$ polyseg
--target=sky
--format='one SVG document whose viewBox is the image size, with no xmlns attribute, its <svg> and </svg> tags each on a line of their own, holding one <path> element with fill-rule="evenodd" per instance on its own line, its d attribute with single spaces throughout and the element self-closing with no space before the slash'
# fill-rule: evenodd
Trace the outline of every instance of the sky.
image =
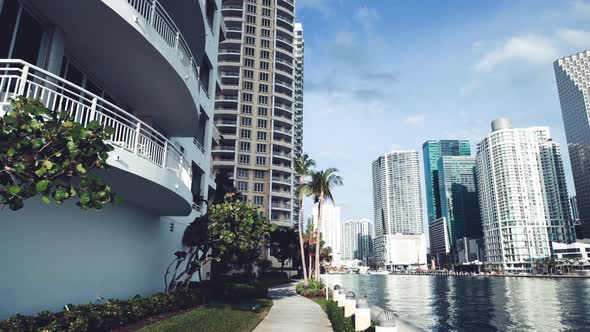
<svg viewBox="0 0 590 332">
<path fill-rule="evenodd" d="M 555 142 L 561 143 L 570 195 L 575 193 L 571 173 L 553 66 L 555 60 L 590 48 L 590 1 L 498 0 L 491 1 L 461 0 L 429 1 L 393 0 L 297 0 L 297 20 L 303 24 L 305 44 L 304 91 L 304 151 L 317 161 L 318 168 L 337 167 L 345 183 L 334 191 L 335 204 L 341 207 L 342 221 L 358 218 L 373 218 L 371 162 L 379 156 L 397 150 L 420 150 L 421 170 L 423 174 L 421 145 L 427 139 L 469 139 L 473 147 L 489 133 L 491 120 L 502 117 L 512 118 L 514 127 L 548 126 Z M 422 175 L 423 207 L 426 219 L 424 180 Z M 306 201 L 306 215 L 310 213 L 311 201 Z"/>
</svg>

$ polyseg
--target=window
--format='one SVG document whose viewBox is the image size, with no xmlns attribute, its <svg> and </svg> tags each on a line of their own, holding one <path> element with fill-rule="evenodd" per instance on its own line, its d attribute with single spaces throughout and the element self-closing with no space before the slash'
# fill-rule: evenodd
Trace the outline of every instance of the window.
<svg viewBox="0 0 590 332">
<path fill-rule="evenodd" d="M 247 139 L 251 138 L 251 131 L 247 129 L 241 129 L 240 133 L 240 137 L 243 138 L 249 138 Z"/>
<path fill-rule="evenodd" d="M 237 171 L 237 176 L 240 178 L 248 178 L 249 174 L 249 170 L 245 169 L 238 168 Z"/>
<path fill-rule="evenodd" d="M 266 153 L 266 149 L 267 145 L 265 144 L 257 144 L 257 153 Z"/>
<path fill-rule="evenodd" d="M 269 68 L 269 62 L 264 61 L 260 61 L 260 69 L 264 70 L 268 70 Z"/>
<path fill-rule="evenodd" d="M 257 122 L 258 129 L 259 128 L 267 128 L 267 120 L 262 119 L 258 119 Z"/>
<path fill-rule="evenodd" d="M 261 206 L 263 205 L 264 197 L 262 196 L 253 196 L 253 204 L 257 206 Z"/>
<path fill-rule="evenodd" d="M 265 39 L 262 39 L 261 42 L 261 47 L 266 48 L 270 48 L 270 41 Z"/>
<path fill-rule="evenodd" d="M 270 38 L 270 30 L 268 29 L 262 29 L 261 33 L 262 37 Z"/>
<path fill-rule="evenodd" d="M 255 178 L 258 179 L 264 179 L 265 177 L 265 171 L 259 170 L 255 170 Z"/>
<path fill-rule="evenodd" d="M 271 10 L 266 8 L 263 8 L 262 12 L 262 16 L 270 17 L 271 15 Z"/>
<path fill-rule="evenodd" d="M 254 191 L 257 192 L 264 192 L 264 183 L 254 183 Z"/>
<path fill-rule="evenodd" d="M 269 87 L 267 84 L 259 84 L 259 92 L 266 93 L 268 93 Z"/>
<path fill-rule="evenodd" d="M 244 55 L 247 56 L 253 56 L 251 57 L 255 56 L 255 49 L 250 47 L 244 47 Z"/>
<path fill-rule="evenodd" d="M 244 81 L 243 84 L 243 89 L 246 90 L 251 90 L 249 91 L 253 90 L 253 83 L 248 81 Z"/>
<path fill-rule="evenodd" d="M 247 25 L 246 28 L 246 33 L 249 34 L 255 35 L 256 33 L 256 27 L 254 26 Z"/>
<path fill-rule="evenodd" d="M 271 25 L 271 23 L 269 19 L 267 19 L 263 18 L 262 21 L 262 26 L 266 27 L 270 27 Z"/>
<path fill-rule="evenodd" d="M 263 5 L 265 6 L 269 6 L 270 8 L 271 4 L 271 0 L 263 0 Z"/>
<path fill-rule="evenodd" d="M 269 51 L 261 50 L 260 53 L 260 57 L 263 59 L 270 59 L 270 53 Z"/>
<path fill-rule="evenodd" d="M 259 103 L 264 105 L 268 104 L 268 97 L 266 96 L 258 96 L 258 101 Z"/>
<path fill-rule="evenodd" d="M 248 182 L 242 181 L 238 181 L 238 186 L 237 186 L 238 188 L 237 189 L 241 191 L 248 191 Z"/>
<path fill-rule="evenodd" d="M 216 8 L 215 1 L 211 0 L 207 0 L 209 1 L 206 1 L 206 16 L 208 24 L 211 30 L 212 29 L 213 29 L 214 20 Z"/>
<path fill-rule="evenodd" d="M 253 68 L 254 66 L 254 61 L 253 59 L 245 58 L 244 59 L 244 66 L 247 67 Z"/>
<path fill-rule="evenodd" d="M 241 125 L 244 126 L 251 126 L 252 124 L 252 118 L 248 117 L 241 117 Z"/>
<path fill-rule="evenodd" d="M 253 96 L 252 98 L 252 94 L 248 93 L 243 93 L 242 96 L 242 100 L 245 102 L 252 102 Z"/>
<path fill-rule="evenodd" d="M 250 105 L 242 105 L 242 113 L 247 114 L 251 114 L 252 112 L 252 106 Z"/>
<path fill-rule="evenodd" d="M 268 114 L 268 109 L 265 107 L 259 107 L 258 110 L 258 115 L 261 116 L 267 116 Z"/>
<path fill-rule="evenodd" d="M 250 142 L 240 142 L 240 151 L 250 151 Z"/>
<path fill-rule="evenodd" d="M 254 13 L 255 15 L 256 11 L 256 7 L 257 6 L 248 4 L 247 7 L 247 12 L 250 13 Z"/>
<path fill-rule="evenodd" d="M 267 139 L 267 134 L 268 133 L 259 131 L 257 134 L 257 138 L 258 140 L 262 140 L 266 141 Z"/>
<path fill-rule="evenodd" d="M 243 71 L 243 75 L 245 79 L 246 78 L 253 79 L 254 77 L 254 71 L 250 70 L 247 70 L 247 69 Z"/>
<path fill-rule="evenodd" d="M 239 163 L 242 164 L 248 164 L 250 163 L 249 159 L 250 157 L 249 155 L 245 155 L 241 154 L 239 156 Z"/>
<path fill-rule="evenodd" d="M 254 24 L 256 24 L 256 16 L 251 15 L 247 15 L 247 23 Z"/>
<path fill-rule="evenodd" d="M 261 72 L 259 76 L 260 81 L 264 81 L 268 82 L 269 80 L 269 74 L 267 73 L 263 73 Z"/>
<path fill-rule="evenodd" d="M 247 36 L 245 38 L 245 44 L 250 45 L 255 45 L 256 43 L 256 39 L 255 37 Z"/>
</svg>

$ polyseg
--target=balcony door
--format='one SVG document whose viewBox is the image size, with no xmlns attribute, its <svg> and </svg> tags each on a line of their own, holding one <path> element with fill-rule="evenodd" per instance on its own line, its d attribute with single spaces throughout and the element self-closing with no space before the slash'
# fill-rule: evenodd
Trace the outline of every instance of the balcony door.
<svg viewBox="0 0 590 332">
<path fill-rule="evenodd" d="M 40 20 L 33 16 L 28 9 L 23 6 L 18 0 L 0 0 L 0 59 L 20 59 L 28 62 L 34 65 L 39 65 L 43 59 L 42 45 L 45 37 L 44 28 Z"/>
</svg>

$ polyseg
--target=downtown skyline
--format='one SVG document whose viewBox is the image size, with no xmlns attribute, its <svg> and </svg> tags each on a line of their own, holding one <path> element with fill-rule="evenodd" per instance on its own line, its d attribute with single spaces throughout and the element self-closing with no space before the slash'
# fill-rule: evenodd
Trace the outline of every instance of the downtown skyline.
<svg viewBox="0 0 590 332">
<path fill-rule="evenodd" d="M 420 150 L 421 144 L 427 140 L 460 139 L 470 140 L 472 152 L 486 135 L 491 121 L 499 117 L 510 117 L 517 127 L 549 126 L 555 141 L 562 145 L 569 195 L 575 195 L 553 68 L 553 61 L 590 47 L 590 39 L 583 37 L 590 26 L 584 19 L 590 16 L 590 2 L 568 1 L 558 3 L 521 1 L 471 4 L 457 8 L 458 1 L 443 5 L 431 2 L 430 6 L 441 11 L 442 15 L 433 15 L 432 11 L 420 12 L 419 6 L 403 3 L 387 5 L 373 0 L 361 4 L 348 1 L 299 1 L 297 17 L 307 29 L 312 30 L 322 27 L 326 34 L 306 37 L 306 141 L 319 142 L 313 146 L 306 144 L 305 151 L 328 165 L 338 165 L 348 185 L 337 189 L 336 204 L 342 207 L 342 219 L 364 218 L 372 215 L 370 164 L 375 157 L 395 150 Z M 355 57 L 363 57 L 368 65 L 346 67 Z M 459 24 L 452 19 L 455 15 L 468 15 L 474 17 Z M 436 46 L 437 61 L 428 60 L 427 55 Z M 343 75 L 355 78 L 356 88 L 348 84 Z M 330 133 L 331 140 L 320 140 L 321 132 Z M 420 151 L 421 180 L 424 184 L 422 155 Z M 330 123 L 330 129 L 322 129 L 321 122 Z M 423 35 L 425 29 L 439 31 Z M 415 22 L 408 22 L 405 17 L 412 17 Z M 460 34 L 458 28 L 470 31 Z M 422 203 L 426 208 L 426 199 L 424 194 Z M 428 212 L 424 209 L 425 225 Z M 420 36 L 417 42 L 408 42 Z"/>
</svg>

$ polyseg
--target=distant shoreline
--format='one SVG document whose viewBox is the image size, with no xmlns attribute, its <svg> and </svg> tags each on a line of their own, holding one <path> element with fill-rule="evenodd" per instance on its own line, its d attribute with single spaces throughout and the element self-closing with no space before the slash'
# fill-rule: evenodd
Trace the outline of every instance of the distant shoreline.
<svg viewBox="0 0 590 332">
<path fill-rule="evenodd" d="M 534 275 L 512 274 L 499 274 L 491 275 L 493 274 L 481 275 L 463 275 L 459 274 L 429 273 L 392 273 L 389 275 L 396 275 L 419 276 L 437 276 L 458 277 L 481 278 L 491 277 L 494 278 L 510 277 L 527 278 L 541 278 L 550 279 L 579 278 L 590 278 L 590 274 L 586 275 Z"/>
</svg>

